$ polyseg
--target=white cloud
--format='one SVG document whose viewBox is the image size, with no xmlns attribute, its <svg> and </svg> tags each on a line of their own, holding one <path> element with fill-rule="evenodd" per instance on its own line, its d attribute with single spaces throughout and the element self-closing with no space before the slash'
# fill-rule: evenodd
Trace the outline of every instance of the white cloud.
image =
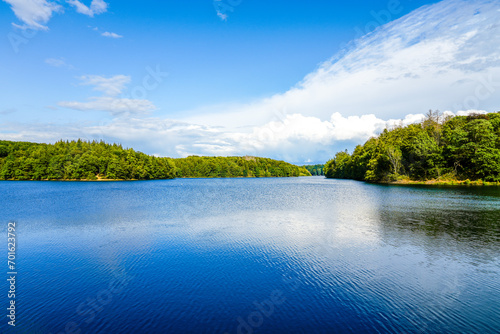
<svg viewBox="0 0 500 334">
<path fill-rule="evenodd" d="M 75 7 L 77 12 L 92 17 L 95 15 L 101 14 L 106 12 L 107 10 L 108 5 L 105 1 L 101 0 L 92 0 L 90 6 L 87 6 L 81 2 L 77 0 L 66 0 L 68 1 L 66 2 Z"/>
<path fill-rule="evenodd" d="M 54 12 L 63 12 L 63 7 L 56 2 L 60 1 L 38 0 L 2 0 L 11 5 L 12 10 L 18 19 L 24 23 L 21 25 L 12 23 L 14 27 L 21 29 L 48 30 L 48 28 L 45 24 L 50 20 Z M 76 8 L 77 12 L 93 17 L 95 15 L 105 13 L 107 10 L 108 4 L 102 0 L 92 0 L 90 7 L 77 0 L 67 0 L 66 2 Z"/>
<path fill-rule="evenodd" d="M 334 153 L 347 148 L 351 149 L 357 144 L 362 144 L 368 139 L 379 134 L 384 128 L 402 124 L 406 125 L 420 122 L 426 116 L 410 114 L 400 119 L 383 120 L 371 114 L 345 117 L 338 113 L 333 113 L 328 121 L 322 121 L 315 117 L 293 114 L 254 128 L 250 133 L 240 132 L 229 132 L 224 129 L 167 119 L 148 117 L 118 117 L 108 123 L 90 126 L 77 124 L 56 125 L 52 124 L 5 124 L 0 127 L 0 134 L 4 140 L 21 140 L 53 142 L 62 138 L 67 139 L 83 138 L 88 140 L 99 139 L 121 143 L 129 147 L 148 153 L 155 152 L 162 156 L 183 157 L 190 155 L 214 155 L 218 156 L 247 155 L 262 156 L 289 161 L 295 163 L 322 163 L 332 157 Z M 115 103 L 114 98 L 96 98 L 88 103 L 76 103 L 72 106 L 69 101 L 67 107 L 82 110 L 96 110 L 101 109 L 117 113 L 128 114 L 128 106 L 117 103 L 114 109 L 110 110 L 109 106 Z M 484 111 L 471 110 L 457 112 L 456 115 L 467 115 L 477 113 L 484 113 Z M 450 110 L 444 114 L 455 115 Z"/>
<path fill-rule="evenodd" d="M 66 66 L 66 65 L 65 61 L 61 59 L 49 58 L 45 60 L 45 63 L 51 66 L 56 67 L 62 67 Z"/>
<path fill-rule="evenodd" d="M 105 32 L 101 34 L 102 36 L 112 38 L 118 39 L 124 37 L 121 35 L 119 35 L 113 32 Z"/>
<path fill-rule="evenodd" d="M 217 12 L 217 16 L 223 21 L 227 21 L 228 15 L 226 14 L 221 13 L 223 12 L 218 11 Z"/>
<path fill-rule="evenodd" d="M 53 2 L 45 0 L 2 0 L 11 5 L 12 10 L 18 19 L 22 21 L 25 25 L 12 24 L 16 27 L 22 29 L 48 30 L 48 27 L 43 24 L 47 23 L 55 12 L 59 12 L 62 8 L 61 6 Z"/>
<path fill-rule="evenodd" d="M 106 97 L 91 97 L 88 102 L 59 102 L 58 105 L 65 108 L 83 111 L 107 111 L 114 115 L 129 114 L 147 114 L 156 109 L 155 105 L 151 101 L 138 99 L 119 98 L 104 96 Z"/>
<path fill-rule="evenodd" d="M 405 124 L 418 123 L 423 119 L 424 115 L 408 115 L 402 120 L 383 120 L 372 114 L 345 117 L 339 113 L 333 113 L 328 121 L 323 121 L 317 117 L 298 114 L 285 115 L 281 120 L 272 121 L 262 126 L 254 127 L 250 133 L 240 132 L 231 132 L 222 134 L 221 138 L 225 139 L 227 144 L 225 149 L 232 148 L 232 155 L 242 151 L 253 155 L 264 155 L 285 158 L 290 161 L 323 161 L 336 150 L 352 147 L 354 143 L 362 144 L 368 139 L 377 135 L 385 128 L 401 123 Z M 208 153 L 215 148 L 206 145 L 203 150 Z M 221 151 L 221 147 L 217 147 L 217 151 Z M 322 157 L 323 153 L 328 156 Z"/>
<path fill-rule="evenodd" d="M 53 67 L 64 68 L 70 69 L 74 69 L 75 68 L 71 65 L 66 63 L 65 59 L 63 58 L 49 58 L 45 60 L 45 63 Z"/>
<path fill-rule="evenodd" d="M 89 75 L 80 77 L 81 85 L 89 85 L 94 86 L 93 90 L 102 92 L 105 96 L 97 97 L 90 97 L 87 102 L 67 101 L 59 102 L 58 105 L 65 108 L 83 111 L 106 111 L 114 115 L 147 114 L 157 109 L 151 101 L 143 99 L 123 98 L 117 96 L 122 94 L 126 86 L 131 80 L 130 76 L 118 75 L 107 78 L 102 76 L 93 75 Z"/>
<path fill-rule="evenodd" d="M 127 84 L 129 84 L 131 80 L 130 76 L 120 75 L 113 76 L 108 78 L 102 76 L 92 75 L 81 76 L 80 79 L 83 85 L 88 85 L 95 86 L 94 90 L 103 92 L 105 94 L 111 96 L 115 96 L 121 94 Z"/>
<path fill-rule="evenodd" d="M 407 125 L 421 122 L 426 116 L 422 114 L 409 114 L 400 119 L 392 119 L 386 120 L 379 118 L 372 114 L 345 117 L 338 113 L 333 113 L 328 121 L 322 121 L 315 117 L 293 114 L 254 128 L 250 133 L 242 132 L 229 132 L 224 129 L 159 118 L 151 118 L 117 119 L 107 125 L 85 130 L 89 134 L 104 133 L 111 138 L 122 142 L 138 144 L 146 152 L 159 152 L 163 156 L 214 155 L 218 156 L 245 155 L 265 156 L 297 163 L 308 161 L 313 162 L 324 162 L 336 152 L 347 148 L 351 149 L 357 144 L 362 144 L 370 138 L 378 135 L 386 128 L 390 128 L 400 124 Z M 455 113 L 448 111 L 448 115 L 458 115 L 462 116 L 477 113 L 485 113 L 484 111 L 470 110 Z"/>
<path fill-rule="evenodd" d="M 456 114 L 456 116 L 467 116 L 477 114 L 487 114 L 488 112 L 484 110 L 469 110 L 467 111 L 458 111 Z M 449 112 L 446 113 L 449 114 Z"/>
<path fill-rule="evenodd" d="M 99 30 L 99 28 L 97 27 L 87 26 L 90 28 L 94 31 L 99 32 L 101 36 L 105 37 L 112 38 L 116 39 L 123 38 L 123 36 L 113 32 L 110 32 L 106 31 L 101 33 Z"/>
</svg>

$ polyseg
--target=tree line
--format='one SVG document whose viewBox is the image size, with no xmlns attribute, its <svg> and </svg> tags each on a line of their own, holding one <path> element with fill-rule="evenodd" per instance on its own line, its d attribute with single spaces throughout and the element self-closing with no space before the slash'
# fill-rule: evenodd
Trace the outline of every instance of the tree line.
<svg viewBox="0 0 500 334">
<path fill-rule="evenodd" d="M 286 162 L 274 160 L 266 158 L 250 157 L 206 157 L 190 156 L 190 157 L 179 159 L 174 159 L 177 177 L 212 177 L 217 178 L 222 177 L 287 177 L 312 176 L 305 168 L 296 166 Z"/>
<path fill-rule="evenodd" d="M 346 151 L 338 152 L 333 159 L 327 162 L 324 168 L 325 175 L 329 178 L 351 179 L 375 182 L 385 181 L 410 180 L 420 181 L 427 180 L 479 180 L 493 182 L 500 182 L 500 113 L 478 114 L 467 116 L 445 117 L 438 111 L 429 111 L 422 123 L 405 126 L 398 126 L 390 130 L 386 129 L 377 137 L 371 138 L 363 145 L 358 145 L 352 154 Z"/>
<path fill-rule="evenodd" d="M 308 165 L 302 166 L 310 172 L 312 176 L 323 176 L 324 174 L 324 165 L 322 164 L 319 164 L 315 165 Z"/>
<path fill-rule="evenodd" d="M 0 141 L 0 180 L 96 180 L 100 179 L 119 180 L 137 180 L 170 179 L 177 177 L 282 177 L 310 175 L 306 169 L 281 161 L 269 159 L 249 157 L 190 157 L 183 159 L 164 158 L 147 155 L 129 148 L 125 149 L 119 144 L 109 144 L 102 141 L 61 141 L 51 144 L 44 144 L 25 142 Z"/>
</svg>

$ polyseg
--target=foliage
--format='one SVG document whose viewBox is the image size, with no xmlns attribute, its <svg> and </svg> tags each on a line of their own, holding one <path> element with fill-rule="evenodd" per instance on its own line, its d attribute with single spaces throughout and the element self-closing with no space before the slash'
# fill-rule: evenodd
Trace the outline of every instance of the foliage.
<svg viewBox="0 0 500 334">
<path fill-rule="evenodd" d="M 219 157 L 190 157 L 182 159 L 159 158 L 129 149 L 124 149 L 120 144 L 108 144 L 102 141 L 87 142 L 79 140 L 77 141 L 59 141 L 54 144 L 42 144 L 23 142 L 0 141 L 0 180 L 95 180 L 99 179 L 130 180 L 169 179 L 176 177 L 269 177 L 310 176 L 309 172 L 304 168 L 296 166 L 280 161 L 262 158 L 246 157 L 242 158 L 236 157 L 223 158 Z"/>
<path fill-rule="evenodd" d="M 296 166 L 282 161 L 278 161 L 266 158 L 248 157 L 205 157 L 192 156 L 182 159 L 174 159 L 176 167 L 176 177 L 188 177 L 192 178 L 201 177 L 288 177 L 309 176 L 311 175 L 305 168 Z"/>
<path fill-rule="evenodd" d="M 420 124 L 414 124 L 404 127 L 400 126 L 390 130 L 386 129 L 377 137 L 369 139 L 364 145 L 357 146 L 352 155 L 346 151 L 337 153 L 333 159 L 327 162 L 324 168 L 325 175 L 330 178 L 338 178 L 362 180 L 375 182 L 384 181 L 393 181 L 402 179 L 419 180 L 443 179 L 468 180 L 481 180 L 493 182 L 500 182 L 500 113 L 493 113 L 481 115 L 460 116 L 444 119 L 439 112 L 430 111 L 424 121 Z"/>
<path fill-rule="evenodd" d="M 124 149 L 121 145 L 95 141 L 89 142 L 79 140 L 77 141 L 59 141 L 54 144 L 42 144 L 23 142 L 0 141 L 0 180 L 74 180 L 119 179 L 123 180 L 130 179 L 146 180 L 151 179 L 169 179 L 174 177 L 175 168 L 172 159 L 152 157 L 132 149 Z"/>
<path fill-rule="evenodd" d="M 320 164 L 316 164 L 318 165 L 306 165 L 302 167 L 306 169 L 311 175 L 316 176 L 323 176 L 324 174 L 324 165 Z"/>
</svg>

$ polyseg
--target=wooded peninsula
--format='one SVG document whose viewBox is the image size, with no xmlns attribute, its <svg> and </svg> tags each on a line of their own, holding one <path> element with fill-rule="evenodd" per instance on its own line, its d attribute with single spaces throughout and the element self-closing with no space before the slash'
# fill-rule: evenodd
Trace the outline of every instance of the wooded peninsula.
<svg viewBox="0 0 500 334">
<path fill-rule="evenodd" d="M 478 114 L 467 116 L 445 117 L 439 112 L 429 111 L 424 121 L 419 124 L 413 124 L 406 126 L 398 126 L 390 130 L 386 129 L 377 137 L 371 138 L 363 145 L 357 146 L 352 154 L 346 151 L 337 153 L 333 159 L 327 162 L 324 168 L 326 178 L 350 179 L 374 182 L 405 183 L 471 184 L 500 184 L 500 113 Z"/>
<path fill-rule="evenodd" d="M 299 167 L 283 161 L 254 157 L 203 157 L 193 156 L 181 159 L 162 158 L 148 155 L 130 149 L 124 149 L 120 144 L 109 144 L 102 141 L 94 141 L 90 142 L 78 140 L 76 141 L 59 141 L 54 144 L 44 144 L 25 142 L 0 141 L 0 180 L 138 180 L 171 179 L 178 177 L 286 177 L 308 176 L 312 175 L 303 167 Z"/>
</svg>

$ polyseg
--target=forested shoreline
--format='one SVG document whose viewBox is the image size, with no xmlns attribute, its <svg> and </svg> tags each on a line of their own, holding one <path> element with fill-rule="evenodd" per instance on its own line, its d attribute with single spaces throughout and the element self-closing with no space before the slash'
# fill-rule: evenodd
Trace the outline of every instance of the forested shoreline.
<svg viewBox="0 0 500 334">
<path fill-rule="evenodd" d="M 266 158 L 250 157 L 208 157 L 190 156 L 190 157 L 178 159 L 173 159 L 176 169 L 176 176 L 185 178 L 210 177 L 214 178 L 225 177 L 288 177 L 311 176 L 307 169 L 290 164 L 283 161 L 279 161 Z"/>
<path fill-rule="evenodd" d="M 311 174 L 313 176 L 323 176 L 324 174 L 324 165 L 322 164 L 318 164 L 314 165 L 304 165 L 303 167 L 308 170 Z"/>
<path fill-rule="evenodd" d="M 449 184 L 483 184 L 487 182 L 498 184 L 500 180 L 500 113 L 478 114 L 467 116 L 445 117 L 439 112 L 429 111 L 426 118 L 422 123 L 405 126 L 398 126 L 392 129 L 386 129 L 377 137 L 371 138 L 363 145 L 358 145 L 352 154 L 346 151 L 337 153 L 333 159 L 327 162 L 324 168 L 326 178 L 350 179 L 373 182 L 435 182 Z"/>
<path fill-rule="evenodd" d="M 174 159 L 150 156 L 129 148 L 125 149 L 119 144 L 109 144 L 102 141 L 95 141 L 89 142 L 78 140 L 76 141 L 59 141 L 54 144 L 45 144 L 26 142 L 0 141 L 0 180 L 139 180 L 172 179 L 178 177 L 284 177 L 307 176 L 311 175 L 305 168 L 296 166 L 285 162 L 265 158 L 249 157 L 190 157 L 182 159 Z"/>
</svg>

